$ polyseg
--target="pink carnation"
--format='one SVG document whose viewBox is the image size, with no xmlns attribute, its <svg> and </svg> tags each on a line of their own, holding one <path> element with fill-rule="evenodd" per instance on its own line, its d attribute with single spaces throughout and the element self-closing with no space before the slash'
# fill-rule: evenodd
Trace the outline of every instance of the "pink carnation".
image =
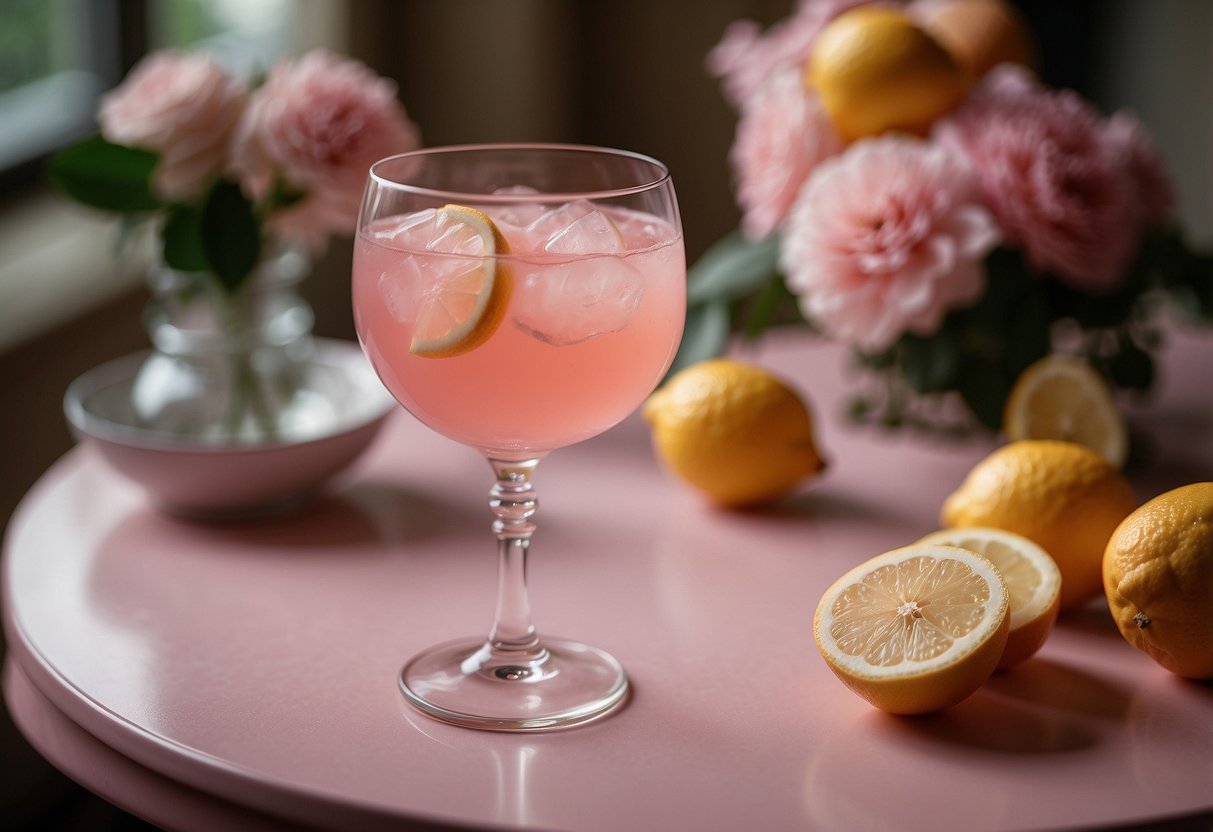
<svg viewBox="0 0 1213 832">
<path fill-rule="evenodd" d="M 844 153 L 821 163 L 801 192 L 785 224 L 781 257 L 788 287 L 799 295 L 803 313 L 832 336 L 868 352 L 887 349 L 906 331 L 927 336 L 937 330 L 949 310 L 969 304 L 979 297 L 985 286 L 983 258 L 1000 240 L 993 216 L 981 205 L 978 184 L 963 159 L 936 146 L 899 135 L 858 141 Z"/>
<path fill-rule="evenodd" d="M 1157 228 L 1165 225 L 1171 220 L 1174 210 L 1174 191 L 1160 153 L 1138 118 L 1130 112 L 1123 110 L 1112 115 L 1108 121 L 1106 131 L 1108 139 L 1119 148 L 1135 187 L 1136 198 L 1133 203 L 1143 228 Z"/>
<path fill-rule="evenodd" d="M 773 25 L 764 33 L 758 24 L 748 20 L 736 21 L 729 25 L 720 43 L 709 52 L 707 62 L 708 70 L 721 79 L 726 98 L 737 108 L 747 101 L 772 77 L 793 69 L 800 73 L 813 41 L 826 23 L 850 8 L 863 4 L 869 0 L 801 0 L 795 12 L 789 17 Z"/>
<path fill-rule="evenodd" d="M 274 213 L 268 223 L 272 231 L 313 251 L 322 249 L 331 233 L 352 233 L 367 172 L 372 163 L 384 157 L 419 147 L 419 132 L 396 97 L 396 86 L 360 63 L 320 50 L 295 60 L 279 61 L 271 70 L 264 85 L 255 92 L 235 136 L 232 167 L 247 195 L 258 202 L 271 193 L 279 177 L 288 188 L 305 193 L 305 198 Z"/>
<path fill-rule="evenodd" d="M 1133 181 L 1127 175 L 1125 150 L 1107 132 L 1106 123 L 1090 104 L 1071 91 L 1053 91 L 1006 76 L 1002 68 L 995 69 L 954 115 L 940 123 L 936 135 L 943 144 L 964 154 L 978 173 L 985 199 L 998 220 L 1008 243 L 1023 249 L 1030 263 L 1081 289 L 1100 292 L 1116 289 L 1137 249 L 1138 218 L 1134 204 Z"/>
<path fill-rule="evenodd" d="M 185 201 L 199 195 L 224 165 L 230 135 L 245 105 L 247 93 L 245 85 L 228 75 L 212 58 L 201 54 L 186 54 L 169 50 L 147 56 L 132 70 L 122 84 L 101 98 L 98 116 L 102 136 L 111 143 L 157 152 L 159 158 L 153 173 L 152 187 L 162 199 Z"/>
<path fill-rule="evenodd" d="M 785 73 L 765 85 L 743 108 L 730 157 L 737 183 L 737 200 L 744 212 L 742 227 L 747 236 L 755 239 L 765 237 L 778 229 L 804 182 L 818 162 L 843 150 L 843 145 L 816 95 L 807 91 L 795 73 Z"/>
</svg>

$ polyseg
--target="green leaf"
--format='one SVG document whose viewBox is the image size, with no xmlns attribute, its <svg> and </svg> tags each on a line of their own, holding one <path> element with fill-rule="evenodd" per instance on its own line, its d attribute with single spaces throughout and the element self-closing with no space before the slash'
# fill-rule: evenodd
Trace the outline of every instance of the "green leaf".
<svg viewBox="0 0 1213 832">
<path fill-rule="evenodd" d="M 1012 325 L 1007 311 L 1017 308 L 1030 296 L 1041 296 L 1041 280 L 1031 273 L 1019 252 L 1005 248 L 999 248 L 990 253 L 985 262 L 987 281 L 986 290 L 975 304 L 956 313 L 967 325 L 967 329 L 980 333 L 979 340 L 991 339 L 1002 340 Z"/>
<path fill-rule="evenodd" d="M 1106 365 L 1113 381 L 1119 387 L 1145 391 L 1153 385 L 1155 371 L 1153 357 L 1143 349 L 1126 333 L 1122 333 L 1118 341 L 1118 351 L 1108 358 Z"/>
<path fill-rule="evenodd" d="M 717 301 L 689 308 L 682 340 L 678 351 L 667 376 L 700 361 L 716 357 L 723 353 L 728 341 L 730 324 L 727 304 L 722 301 Z"/>
<path fill-rule="evenodd" d="M 53 157 L 48 164 L 47 172 L 51 182 L 78 201 L 100 209 L 126 213 L 150 211 L 162 207 L 151 191 L 151 176 L 157 162 L 157 154 L 109 143 L 98 135 L 71 146 Z"/>
<path fill-rule="evenodd" d="M 164 263 L 172 268 L 183 271 L 210 271 L 211 267 L 202 244 L 202 233 L 201 210 L 192 206 L 175 206 L 169 213 L 162 232 Z"/>
<path fill-rule="evenodd" d="M 855 395 L 849 399 L 846 405 L 844 413 L 847 420 L 856 423 L 864 423 L 868 421 L 875 406 L 872 401 L 861 395 Z"/>
<path fill-rule="evenodd" d="M 1008 325 L 1005 334 L 1005 351 L 1002 358 L 1007 377 L 1014 379 L 1028 366 L 1051 351 L 1051 341 L 1049 308 L 1041 292 L 1034 291 L 1025 295 L 1017 307 L 1008 310 L 1007 319 Z"/>
<path fill-rule="evenodd" d="M 745 310 L 742 331 L 747 338 L 756 338 L 772 325 L 778 323 L 787 323 L 789 319 L 803 323 L 804 319 L 800 316 L 795 297 L 787 289 L 781 276 L 773 275 L 767 281 L 751 304 Z M 793 315 L 786 312 L 789 308 L 795 311 Z"/>
<path fill-rule="evenodd" d="M 945 391 L 952 388 L 960 363 L 960 353 L 958 340 L 951 329 L 943 327 L 933 336 L 926 338 L 913 335 L 904 335 L 899 343 L 902 375 L 912 390 L 922 394 Z"/>
<path fill-rule="evenodd" d="M 235 291 L 260 260 L 260 227 L 251 204 L 244 196 L 238 184 L 221 179 L 211 190 L 201 212 L 201 245 L 211 270 L 229 291 Z"/>
<path fill-rule="evenodd" d="M 898 347 L 894 346 L 880 352 L 872 353 L 864 352 L 857 349 L 852 353 L 856 361 L 861 367 L 871 370 L 880 371 L 891 369 L 896 365 L 898 357 Z"/>
<path fill-rule="evenodd" d="M 1003 412 L 1005 401 L 1010 389 L 1010 383 L 1000 371 L 997 365 L 987 361 L 975 360 L 967 360 L 962 363 L 957 379 L 957 389 L 970 410 L 982 424 L 993 430 L 998 430 L 1001 426 Z"/>
<path fill-rule="evenodd" d="M 1173 300 L 1182 313 L 1191 320 L 1208 324 L 1213 323 L 1213 279 L 1206 279 L 1203 286 L 1192 287 L 1188 286 L 1178 286 L 1171 289 Z"/>
<path fill-rule="evenodd" d="M 273 187 L 265 203 L 265 209 L 270 212 L 293 205 L 306 197 L 308 192 L 292 187 L 281 175 L 274 179 Z"/>
<path fill-rule="evenodd" d="M 1033 279 L 1032 273 L 1025 261 L 1022 251 L 1000 245 L 990 252 L 985 261 L 985 267 L 988 281 L 992 282 L 1004 287 L 1013 287 L 1027 280 Z"/>
<path fill-rule="evenodd" d="M 1098 294 L 1073 288 L 1054 276 L 1049 279 L 1050 301 L 1061 317 L 1070 317 L 1085 329 L 1115 327 L 1120 325 L 1130 318 L 1141 296 L 1148 286 L 1152 268 L 1147 255 L 1141 254 L 1130 266 L 1127 272 L 1120 277 L 1120 282 L 1113 292 Z"/>
<path fill-rule="evenodd" d="M 1170 233 L 1150 238 L 1148 250 L 1152 265 L 1160 281 L 1183 312 L 1195 320 L 1213 324 L 1213 255 L 1192 250 L 1177 229 Z"/>
<path fill-rule="evenodd" d="M 739 232 L 735 231 L 719 241 L 705 252 L 688 272 L 688 304 L 694 306 L 718 299 L 728 299 L 741 296 L 759 288 L 777 272 L 779 248 L 779 238 L 776 234 L 759 241 L 750 241 Z"/>
</svg>

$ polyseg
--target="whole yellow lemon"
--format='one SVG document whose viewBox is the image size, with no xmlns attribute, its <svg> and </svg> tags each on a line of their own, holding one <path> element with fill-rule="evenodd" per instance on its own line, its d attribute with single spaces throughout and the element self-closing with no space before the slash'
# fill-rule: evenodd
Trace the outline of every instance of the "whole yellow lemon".
<svg viewBox="0 0 1213 832">
<path fill-rule="evenodd" d="M 925 136 L 933 122 L 957 105 L 967 89 L 967 73 L 958 61 L 934 38 L 902 12 L 878 6 L 861 6 L 836 17 L 819 32 L 805 67 L 805 83 L 817 91 L 835 128 L 844 139 L 853 140 L 894 130 Z"/>
<path fill-rule="evenodd" d="M 1109 607 L 1119 629 L 1130 644 L 1148 654 L 1163 667 L 1181 676 L 1213 680 L 1213 482 L 1202 482 L 1180 487 L 1153 498 L 1123 520 L 1110 538 L 1103 557 L 1103 580 Z"/>
<path fill-rule="evenodd" d="M 644 403 L 642 415 L 651 424 L 654 449 L 668 468 L 720 506 L 739 506 L 761 503 L 777 497 L 822 469 L 824 464 L 816 445 L 811 416 L 802 398 L 776 376 L 762 368 L 731 359 L 715 359 L 697 363 L 675 374 Z"/>
<path fill-rule="evenodd" d="M 941 512 L 941 522 L 948 527 L 990 526 L 1023 535 L 1045 549 L 1058 565 L 1062 578 L 1060 605 L 1064 612 L 1099 594 L 1102 586 L 1102 563 L 1106 544 L 1119 523 L 1137 506 L 1134 491 L 1120 472 L 1096 452 L 1074 443 L 1055 440 L 1020 440 L 1001 447 L 974 466 L 960 487 L 945 500 Z"/>
</svg>

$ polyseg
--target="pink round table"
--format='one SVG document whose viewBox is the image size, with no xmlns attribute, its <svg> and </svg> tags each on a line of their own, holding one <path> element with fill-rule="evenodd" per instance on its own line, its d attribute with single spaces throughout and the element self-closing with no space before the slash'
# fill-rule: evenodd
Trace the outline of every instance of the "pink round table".
<svg viewBox="0 0 1213 832">
<path fill-rule="evenodd" d="M 439 724 L 410 711 L 395 687 L 400 663 L 423 646 L 487 629 L 494 595 L 495 562 L 486 509 L 489 469 L 474 453 L 437 437 L 403 413 L 392 419 L 370 454 L 320 498 L 294 513 L 244 524 L 196 525 L 159 514 L 85 444 L 57 463 L 26 496 L 7 532 L 4 557 L 4 623 L 10 651 L 4 690 L 14 719 L 36 749 L 89 788 L 155 823 L 181 829 L 267 829 L 303 824 L 337 830 L 435 826 L 577 830 L 1032 829 L 1113 826 L 1180 816 L 1213 819 L 1213 692 L 1209 685 L 1178 679 L 1123 642 L 1101 602 L 1062 619 L 1039 655 L 941 715 L 906 719 L 877 713 L 833 678 L 813 645 L 810 617 L 823 589 L 851 565 L 933 530 L 940 502 L 995 442 L 987 437 L 956 443 L 848 426 L 840 416 L 849 370 L 835 348 L 783 336 L 744 356 L 775 368 L 808 393 L 831 466 L 824 476 L 772 509 L 735 514 L 713 510 L 658 469 L 639 419 L 546 459 L 535 480 L 542 506 L 531 569 L 532 599 L 540 632 L 579 638 L 613 652 L 631 674 L 635 693 L 625 708 L 604 721 L 568 731 L 534 735 L 487 734 Z M 1146 460 L 1131 473 L 1141 498 L 1213 475 L 1213 389 L 1208 382 L 1213 338 L 1181 334 L 1170 341 L 1154 407 L 1130 412 Z"/>
</svg>

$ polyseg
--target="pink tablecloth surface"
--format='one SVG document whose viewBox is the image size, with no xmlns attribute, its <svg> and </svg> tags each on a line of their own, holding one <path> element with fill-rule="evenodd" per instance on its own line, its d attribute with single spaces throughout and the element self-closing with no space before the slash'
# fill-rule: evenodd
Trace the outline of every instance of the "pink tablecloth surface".
<svg viewBox="0 0 1213 832">
<path fill-rule="evenodd" d="M 13 659 L 36 693 L 102 745 L 159 777 L 268 817 L 338 828 L 390 828 L 410 819 L 479 827 L 577 830 L 1032 829 L 1107 826 L 1213 810 L 1213 689 L 1172 676 L 1123 641 L 1100 601 L 1062 619 L 1040 654 L 947 712 L 917 719 L 877 713 L 833 678 L 813 646 L 810 620 L 821 591 L 848 567 L 935 529 L 940 503 L 998 438 L 952 442 L 849 426 L 839 414 L 854 380 L 837 348 L 786 336 L 739 355 L 778 370 L 811 399 L 830 466 L 827 474 L 767 511 L 714 511 L 659 469 L 636 416 L 595 440 L 555 453 L 540 466 L 536 482 L 541 505 L 531 567 L 532 598 L 539 631 L 581 639 L 613 652 L 631 673 L 635 694 L 625 709 L 600 723 L 564 732 L 522 736 L 469 731 L 437 723 L 411 712 L 394 686 L 399 665 L 422 646 L 486 630 L 493 605 L 495 562 L 486 509 L 489 469 L 474 453 L 438 437 L 402 413 L 393 419 L 370 454 L 326 494 L 295 513 L 244 524 L 200 525 L 165 517 L 114 475 L 87 444 L 69 453 L 30 492 L 9 528 L 4 557 L 4 621 Z M 1130 472 L 1141 499 L 1187 482 L 1213 479 L 1213 337 L 1182 333 L 1170 341 L 1154 402 L 1128 406 L 1142 461 Z M 74 750 L 60 733 L 54 755 L 70 761 Z M 182 807 L 180 828 L 201 828 Z M 16 716 L 37 746 L 38 729 Z"/>
</svg>

